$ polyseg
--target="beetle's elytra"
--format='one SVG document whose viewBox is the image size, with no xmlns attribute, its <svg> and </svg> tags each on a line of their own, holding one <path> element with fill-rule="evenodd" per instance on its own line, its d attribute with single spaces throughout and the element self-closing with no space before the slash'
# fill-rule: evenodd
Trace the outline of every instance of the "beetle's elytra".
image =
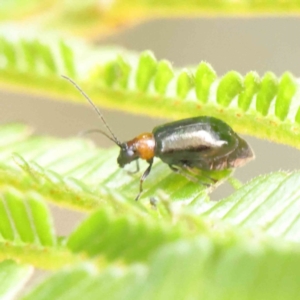
<svg viewBox="0 0 300 300">
<path fill-rule="evenodd" d="M 152 133 L 144 133 L 127 142 L 120 142 L 113 133 L 105 121 L 102 115 L 98 109 L 84 92 L 69 77 L 62 76 L 68 80 L 78 89 L 94 108 L 108 130 L 111 136 L 100 130 L 99 131 L 115 143 L 120 147 L 120 151 L 117 161 L 121 168 L 135 160 L 139 172 L 138 159 L 143 159 L 150 163 L 140 179 L 140 190 L 135 200 L 138 200 L 143 190 L 142 186 L 144 181 L 149 174 L 153 163 L 154 157 L 158 157 L 174 171 L 180 173 L 194 169 L 209 171 L 210 170 L 219 170 L 232 169 L 242 166 L 254 158 L 254 154 L 247 142 L 236 134 L 229 125 L 222 121 L 213 117 L 203 116 L 185 119 L 165 124 L 154 128 Z M 195 177 L 186 174 L 189 179 L 193 180 Z"/>
</svg>

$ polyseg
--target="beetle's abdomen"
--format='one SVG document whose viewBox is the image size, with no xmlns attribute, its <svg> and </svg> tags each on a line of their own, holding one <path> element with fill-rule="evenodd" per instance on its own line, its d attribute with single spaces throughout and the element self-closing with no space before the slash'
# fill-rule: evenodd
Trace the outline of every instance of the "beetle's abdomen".
<svg viewBox="0 0 300 300">
<path fill-rule="evenodd" d="M 229 168 L 234 168 L 243 165 L 254 157 L 251 149 L 245 141 L 241 138 L 225 123 L 218 119 L 210 117 L 197 117 L 170 123 L 154 128 L 153 132 L 156 143 L 155 150 L 155 155 L 167 164 L 172 165 L 195 167 L 200 169 L 209 170 L 219 170 Z"/>
</svg>

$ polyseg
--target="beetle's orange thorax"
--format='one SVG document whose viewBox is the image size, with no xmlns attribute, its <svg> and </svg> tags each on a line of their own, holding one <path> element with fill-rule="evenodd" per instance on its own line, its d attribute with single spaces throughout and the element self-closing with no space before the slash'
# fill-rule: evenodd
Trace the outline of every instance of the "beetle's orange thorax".
<svg viewBox="0 0 300 300">
<path fill-rule="evenodd" d="M 143 133 L 127 143 L 128 147 L 133 147 L 138 154 L 141 159 L 148 160 L 152 159 L 154 156 L 155 142 L 154 137 L 152 133 Z"/>
</svg>

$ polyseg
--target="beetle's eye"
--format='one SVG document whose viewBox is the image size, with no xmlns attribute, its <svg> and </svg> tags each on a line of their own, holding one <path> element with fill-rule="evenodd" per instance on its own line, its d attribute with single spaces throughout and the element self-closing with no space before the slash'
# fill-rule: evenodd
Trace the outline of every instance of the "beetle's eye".
<svg viewBox="0 0 300 300">
<path fill-rule="evenodd" d="M 127 151 L 127 155 L 130 157 L 134 155 L 134 151 L 132 149 L 128 149 Z"/>
</svg>

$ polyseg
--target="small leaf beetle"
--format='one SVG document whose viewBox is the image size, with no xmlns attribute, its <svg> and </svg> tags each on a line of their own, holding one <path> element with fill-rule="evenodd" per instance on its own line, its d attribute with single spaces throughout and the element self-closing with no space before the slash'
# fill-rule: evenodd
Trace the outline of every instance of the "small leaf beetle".
<svg viewBox="0 0 300 300">
<path fill-rule="evenodd" d="M 65 76 L 61 76 L 73 84 L 89 102 L 97 113 L 112 136 L 101 130 L 94 130 L 104 135 L 120 147 L 120 152 L 117 161 L 121 168 L 135 160 L 136 162 L 136 171 L 132 173 L 139 172 L 139 166 L 138 159 L 145 159 L 149 164 L 140 179 L 140 189 L 138 194 L 134 200 L 138 200 L 143 190 L 143 183 L 149 174 L 153 163 L 154 157 L 158 157 L 171 168 L 174 172 L 182 174 L 191 180 L 197 179 L 184 171 L 196 169 L 206 171 L 232 169 L 242 166 L 254 158 L 254 154 L 247 142 L 236 134 L 231 127 L 224 122 L 216 118 L 207 116 L 202 116 L 185 119 L 161 125 L 153 129 L 152 133 L 144 133 L 127 142 L 120 142 L 109 127 L 99 110 L 91 100 L 79 86 L 71 79 Z"/>
</svg>

